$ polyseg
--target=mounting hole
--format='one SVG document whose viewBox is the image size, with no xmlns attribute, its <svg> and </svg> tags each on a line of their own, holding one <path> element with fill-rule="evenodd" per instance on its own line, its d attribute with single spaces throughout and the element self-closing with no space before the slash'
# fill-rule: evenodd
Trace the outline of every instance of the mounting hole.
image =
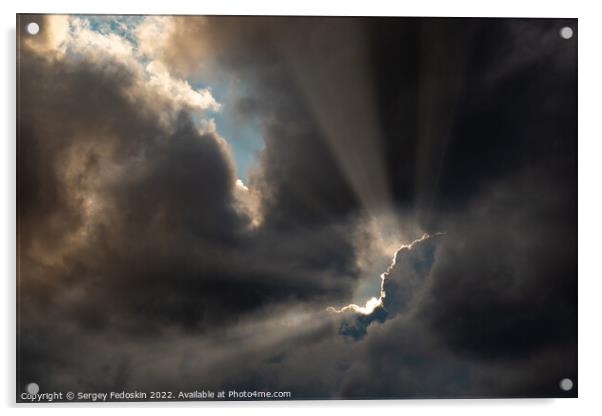
<svg viewBox="0 0 602 416">
<path fill-rule="evenodd" d="M 27 24 L 26 28 L 27 32 L 31 35 L 37 35 L 40 29 L 40 28 L 38 24 L 34 22 L 31 22 Z"/>
<path fill-rule="evenodd" d="M 26 388 L 26 392 L 32 395 L 34 395 L 38 393 L 39 391 L 39 385 L 36 383 L 32 382 L 32 383 L 27 384 Z"/>
<path fill-rule="evenodd" d="M 559 384 L 561 389 L 564 391 L 568 391 L 572 390 L 573 386 L 573 381 L 569 378 L 565 378 L 561 380 Z"/>
<path fill-rule="evenodd" d="M 573 31 L 571 27 L 566 26 L 562 28 L 561 29 L 559 33 L 562 38 L 567 40 L 572 38 L 573 36 Z"/>
</svg>

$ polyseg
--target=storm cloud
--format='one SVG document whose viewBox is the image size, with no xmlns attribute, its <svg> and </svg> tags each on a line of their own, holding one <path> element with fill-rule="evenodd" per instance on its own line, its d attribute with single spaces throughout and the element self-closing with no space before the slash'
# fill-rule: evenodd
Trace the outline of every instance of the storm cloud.
<svg viewBox="0 0 602 416">
<path fill-rule="evenodd" d="M 552 397 L 577 396 L 577 39 L 561 39 L 559 29 L 568 25 L 577 33 L 576 19 L 479 19 L 165 16 L 129 17 L 19 16 L 18 32 L 18 393 L 28 382 L 37 381 L 42 391 L 221 389 L 291 391 L 293 398 Z M 257 123 L 263 145 L 246 184 L 241 181 L 228 135 L 222 135 L 219 114 L 226 107 L 240 126 Z M 366 313 L 331 311 L 383 295 L 381 305 Z M 24 25 L 31 20 L 41 23 L 38 38 L 26 34 Z M 557 383 L 568 376 L 576 386 L 564 393 Z"/>
</svg>

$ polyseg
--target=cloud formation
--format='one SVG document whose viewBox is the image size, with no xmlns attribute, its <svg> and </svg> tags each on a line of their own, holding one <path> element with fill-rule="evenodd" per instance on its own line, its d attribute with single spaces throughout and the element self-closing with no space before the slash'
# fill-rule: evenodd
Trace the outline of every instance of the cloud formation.
<svg viewBox="0 0 602 416">
<path fill-rule="evenodd" d="M 294 398 L 553 397 L 577 395 L 558 389 L 559 380 L 569 376 L 577 384 L 576 43 L 558 37 L 558 27 L 577 24 L 571 19 L 484 19 L 225 17 L 108 17 L 102 27 L 89 16 L 19 16 L 18 165 L 18 390 L 35 380 L 43 391 L 244 389 L 291 391 Z M 234 108 L 239 123 L 259 120 L 264 148 L 258 156 L 257 168 L 244 183 L 238 178 L 229 143 L 215 115 L 224 109 L 220 90 L 236 89 Z M 23 22 L 40 22 L 39 37 L 27 36 Z M 335 314 L 325 311 L 330 305 L 352 305 Z"/>
<path fill-rule="evenodd" d="M 407 312 L 420 297 L 422 287 L 426 284 L 425 280 L 430 274 L 432 266 L 435 260 L 435 252 L 438 239 L 445 234 L 438 233 L 431 236 L 426 234 L 410 243 L 400 247 L 394 254 L 390 266 L 380 275 L 381 283 L 379 297 L 373 297 L 369 299 L 364 307 L 352 304 L 340 308 L 328 307 L 327 311 L 335 313 L 342 313 L 351 312 L 361 316 L 349 315 L 341 325 L 340 333 L 358 340 L 366 334 L 368 326 L 374 321 L 384 322 L 388 318 Z"/>
</svg>

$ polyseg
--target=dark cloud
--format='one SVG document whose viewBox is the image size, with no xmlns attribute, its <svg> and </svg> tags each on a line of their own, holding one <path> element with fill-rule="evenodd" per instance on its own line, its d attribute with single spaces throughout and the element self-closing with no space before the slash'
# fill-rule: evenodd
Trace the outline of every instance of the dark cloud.
<svg viewBox="0 0 602 416">
<path fill-rule="evenodd" d="M 577 395 L 557 388 L 561 377 L 577 380 L 576 103 L 576 42 L 560 39 L 557 30 L 575 20 L 505 19 L 178 17 L 161 59 L 175 74 L 242 79 L 248 89 L 235 106 L 241 120 L 260 119 L 265 147 L 249 185 L 258 192 L 262 221 L 254 226 L 252 215 L 237 208 L 236 179 L 226 142 L 216 131 L 199 129 L 191 109 L 156 95 L 128 60 L 49 54 L 50 32 L 19 45 L 18 193 L 19 305 L 18 385 L 34 380 L 45 390 L 198 389 L 291 390 L 295 398 L 510 397 Z M 367 278 L 363 248 L 376 244 L 379 236 L 357 233 L 360 224 L 385 212 L 402 224 L 389 232 L 410 243 L 417 229 L 433 236 L 400 250 L 384 284 L 384 304 L 369 315 L 327 313 L 326 306 L 350 304 L 355 290 Z"/>
<path fill-rule="evenodd" d="M 572 187 L 559 181 L 552 184 L 548 183 L 549 172 L 533 169 L 535 173 L 519 177 L 514 181 L 495 187 L 494 195 L 489 195 L 478 201 L 470 212 L 458 215 L 448 229 L 454 241 L 443 243 L 443 253 L 433 272 L 434 284 L 430 294 L 430 305 L 425 312 L 439 333 L 447 337 L 450 343 L 463 351 L 495 359 L 516 355 L 527 356 L 543 348 L 576 345 L 576 321 L 577 301 L 575 264 L 577 258 L 575 225 L 576 211 L 576 196 Z M 460 260 L 467 257 L 473 259 L 469 264 Z"/>
</svg>

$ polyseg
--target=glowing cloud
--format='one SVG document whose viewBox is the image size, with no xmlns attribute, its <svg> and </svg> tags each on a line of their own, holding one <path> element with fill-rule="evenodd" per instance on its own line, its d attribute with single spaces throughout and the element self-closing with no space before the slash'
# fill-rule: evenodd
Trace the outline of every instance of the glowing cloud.
<svg viewBox="0 0 602 416">
<path fill-rule="evenodd" d="M 352 311 L 358 313 L 366 315 L 370 315 L 376 308 L 383 305 L 382 296 L 379 298 L 373 297 L 369 299 L 364 307 L 361 307 L 355 304 L 351 304 L 343 307 L 341 309 L 337 309 L 331 306 L 327 308 L 327 311 L 336 313 L 340 313 L 348 311 Z"/>
<path fill-rule="evenodd" d="M 365 306 L 361 306 L 354 304 L 350 304 L 339 309 L 330 306 L 326 309 L 328 312 L 339 313 L 343 313 L 349 311 L 365 315 L 370 315 L 378 308 L 384 306 L 383 300 L 386 296 L 386 293 L 384 289 L 384 283 L 387 278 L 397 263 L 397 256 L 400 251 L 406 249 L 412 249 L 414 245 L 430 238 L 429 234 L 425 233 L 420 237 L 408 244 L 404 244 L 397 249 L 394 254 L 390 265 L 385 272 L 380 275 L 381 281 L 380 298 L 372 297 L 366 302 Z M 440 235 L 443 233 L 438 233 L 435 235 Z"/>
</svg>

